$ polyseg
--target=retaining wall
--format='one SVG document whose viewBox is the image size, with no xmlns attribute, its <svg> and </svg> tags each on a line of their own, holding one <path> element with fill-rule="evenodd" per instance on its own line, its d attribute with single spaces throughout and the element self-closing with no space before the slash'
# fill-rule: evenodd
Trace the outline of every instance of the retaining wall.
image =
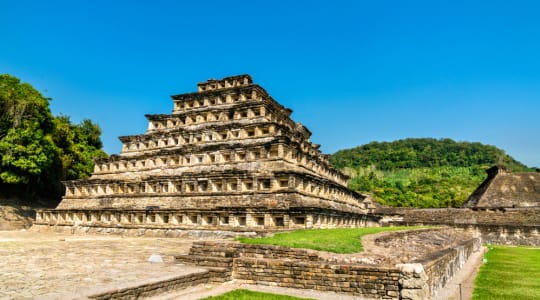
<svg viewBox="0 0 540 300">
<path fill-rule="evenodd" d="M 40 224 L 34 224 L 31 228 L 32 231 L 41 232 L 52 232 L 72 234 L 108 234 L 124 236 L 158 237 L 177 238 L 200 239 L 221 239 L 242 236 L 257 236 L 259 233 L 252 231 L 240 231 L 214 230 L 186 229 L 156 228 L 131 228 L 119 226 L 111 226 L 107 227 L 99 226 L 80 226 L 60 225 L 52 226 Z"/>
<path fill-rule="evenodd" d="M 381 218 L 381 225 L 446 225 L 461 229 L 471 233 L 476 237 L 481 237 L 484 242 L 506 245 L 519 245 L 540 246 L 540 208 L 503 208 L 481 209 L 458 208 L 436 209 L 385 208 L 378 208 L 375 214 Z"/>
<path fill-rule="evenodd" d="M 349 294 L 374 299 L 427 299 L 434 295 L 465 263 L 471 254 L 480 249 L 480 239 L 472 239 L 464 242 L 455 247 L 440 251 L 420 261 L 414 261 L 410 263 L 391 266 L 373 266 L 354 263 L 338 263 L 329 261 L 317 255 L 317 251 L 265 245 L 253 245 L 228 242 L 207 241 L 194 243 L 189 254 L 175 257 L 178 261 L 196 264 L 200 266 L 223 266 L 231 269 L 230 278 L 253 284 L 270 285 L 292 288 L 309 289 Z"/>
<path fill-rule="evenodd" d="M 198 272 L 161 281 L 147 284 L 131 286 L 122 288 L 113 289 L 98 294 L 88 295 L 87 298 L 92 299 L 104 300 L 107 299 L 138 299 L 158 295 L 165 292 L 179 290 L 196 285 L 217 282 L 223 282 L 219 279 L 224 277 L 223 272 L 226 271 L 215 267 L 214 269 Z"/>
</svg>

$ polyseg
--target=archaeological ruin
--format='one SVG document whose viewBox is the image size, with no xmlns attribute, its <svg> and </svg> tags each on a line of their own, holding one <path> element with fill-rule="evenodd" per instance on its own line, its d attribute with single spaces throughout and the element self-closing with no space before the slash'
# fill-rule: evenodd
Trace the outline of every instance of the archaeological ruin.
<svg viewBox="0 0 540 300">
<path fill-rule="evenodd" d="M 379 220 L 380 225 L 444 225 L 467 231 L 477 237 L 481 237 L 483 242 L 507 245 L 519 245 L 540 246 L 540 172 L 524 172 L 514 173 L 497 166 L 487 169 L 487 178 L 469 197 L 460 208 L 429 208 L 425 209 L 413 208 L 379 207 L 372 211 L 370 215 Z"/>
<path fill-rule="evenodd" d="M 488 178 L 474 191 L 463 205 L 463 207 L 489 208 L 498 207 L 510 207 L 514 208 L 519 207 L 540 207 L 540 172 L 523 172 L 515 173 L 500 167 L 495 166 L 487 170 Z"/>
<path fill-rule="evenodd" d="M 66 189 L 65 195 L 56 209 L 38 211 L 34 226 L 76 227 L 88 230 L 106 230 L 124 233 L 135 230 L 152 230 L 179 234 L 186 230 L 210 230 L 228 232 L 362 226 L 371 221 L 367 214 L 373 207 L 366 197 L 346 188 L 347 176 L 330 166 L 327 158 L 310 139 L 311 132 L 304 126 L 290 119 L 292 111 L 279 104 L 260 86 L 254 83 L 248 74 L 199 83 L 197 92 L 173 95 L 173 109 L 171 114 L 146 115 L 149 123 L 146 134 L 119 137 L 124 146 L 120 154 L 96 161 L 94 173 L 89 179 L 64 182 Z"/>
<path fill-rule="evenodd" d="M 32 230 L 77 233 L 102 233 L 139 236 L 188 237 L 202 239 L 191 244 L 190 251 L 173 256 L 176 263 L 198 265 L 203 271 L 148 283 L 110 289 L 88 297 L 96 299 L 129 299 L 148 296 L 203 283 L 220 283 L 231 280 L 251 284 L 331 292 L 375 299 L 430 299 L 436 296 L 466 264 L 481 258 L 483 243 L 539 246 L 540 242 L 540 173 L 511 173 L 498 168 L 488 169 L 488 178 L 471 196 L 462 208 L 421 209 L 388 207 L 373 204 L 369 197 L 347 189 L 348 177 L 332 167 L 318 145 L 310 142 L 310 130 L 290 118 L 292 112 L 278 103 L 247 74 L 199 83 L 197 92 L 172 96 L 174 110 L 169 114 L 145 115 L 150 123 L 145 134 L 119 137 L 123 146 L 120 154 L 96 161 L 91 178 L 64 182 L 67 192 L 56 209 L 39 209 Z M 433 227 L 365 236 L 361 242 L 366 246 L 363 252 L 341 255 L 320 251 L 265 245 L 250 245 L 231 240 L 211 241 L 207 239 L 245 235 L 255 235 L 295 229 L 378 226 L 429 225 Z"/>
</svg>

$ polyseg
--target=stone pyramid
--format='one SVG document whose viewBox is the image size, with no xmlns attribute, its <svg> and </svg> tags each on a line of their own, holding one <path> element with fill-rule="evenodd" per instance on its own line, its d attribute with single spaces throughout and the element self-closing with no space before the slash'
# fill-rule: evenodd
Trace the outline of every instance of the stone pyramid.
<svg viewBox="0 0 540 300">
<path fill-rule="evenodd" d="M 36 225 L 95 228 L 177 230 L 201 229 L 206 230 L 231 230 L 235 231 L 333 227 L 365 225 L 371 202 L 362 195 L 346 189 L 348 177 L 330 166 L 327 158 L 310 139 L 311 132 L 302 124 L 294 122 L 290 116 L 292 111 L 276 102 L 261 86 L 253 83 L 250 75 L 240 75 L 199 83 L 197 92 L 174 95 L 172 114 L 145 115 L 150 123 L 145 134 L 119 137 L 124 146 L 120 154 L 96 161 L 94 173 L 89 179 L 64 182 L 67 191 L 56 209 L 38 211 Z"/>
</svg>

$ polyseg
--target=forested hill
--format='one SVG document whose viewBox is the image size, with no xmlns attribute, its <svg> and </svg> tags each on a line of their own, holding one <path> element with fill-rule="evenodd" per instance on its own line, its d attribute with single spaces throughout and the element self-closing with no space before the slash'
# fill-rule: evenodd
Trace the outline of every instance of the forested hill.
<svg viewBox="0 0 540 300">
<path fill-rule="evenodd" d="M 372 194 L 377 201 L 385 205 L 409 207 L 436 207 L 459 206 L 486 177 L 485 170 L 494 165 L 502 166 L 514 171 L 530 171 L 528 167 L 513 158 L 497 147 L 476 142 L 457 142 L 450 139 L 439 139 L 425 138 L 415 139 L 411 138 L 392 142 L 374 142 L 351 149 L 341 150 L 330 156 L 330 162 L 336 167 L 352 177 L 349 187 L 359 192 Z"/>
<path fill-rule="evenodd" d="M 355 168 L 375 165 L 380 170 L 390 170 L 408 168 L 437 167 L 446 166 L 461 167 L 501 165 L 515 171 L 524 171 L 528 168 L 508 155 L 502 150 L 494 146 L 486 145 L 476 142 L 458 142 L 448 139 L 419 138 L 419 139 L 411 138 L 392 142 L 374 142 L 351 149 L 341 150 L 332 155 L 330 160 L 333 165 L 340 169 L 347 167 Z"/>
</svg>

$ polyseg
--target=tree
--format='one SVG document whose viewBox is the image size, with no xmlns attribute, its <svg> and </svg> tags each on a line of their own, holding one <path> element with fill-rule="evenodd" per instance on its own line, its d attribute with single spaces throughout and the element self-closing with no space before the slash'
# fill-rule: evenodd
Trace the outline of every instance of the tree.
<svg viewBox="0 0 540 300">
<path fill-rule="evenodd" d="M 84 120 L 79 124 L 72 124 L 68 116 L 54 117 L 49 108 L 50 99 L 43 96 L 28 83 L 21 83 L 18 78 L 3 73 L 0 78 L 0 191 L 7 193 L 15 193 L 27 199 L 44 198 L 59 200 L 63 192 L 62 180 L 84 178 L 91 174 L 93 167 L 93 159 L 97 157 L 106 157 L 106 153 L 102 150 L 101 129 L 89 120 Z"/>
<path fill-rule="evenodd" d="M 56 124 L 54 137 L 55 143 L 59 147 L 60 153 L 60 158 L 62 162 L 62 174 L 61 178 L 64 180 L 70 180 L 90 177 L 94 164 L 92 159 L 108 157 L 102 149 L 102 143 L 100 138 L 101 130 L 99 126 L 86 119 L 79 124 L 72 124 L 68 116 L 61 115 L 55 119 Z"/>
<path fill-rule="evenodd" d="M 45 169 L 54 167 L 57 156 L 57 149 L 52 140 L 52 133 L 54 128 L 53 117 L 49 109 L 49 99 L 44 97 L 29 84 L 22 83 L 16 78 L 5 74 L 0 76 L 0 109 L 1 113 L 0 128 L 0 154 L 1 158 L 0 171 L 0 179 L 2 183 L 13 184 L 22 184 L 39 183 L 44 179 L 41 175 Z"/>
</svg>

